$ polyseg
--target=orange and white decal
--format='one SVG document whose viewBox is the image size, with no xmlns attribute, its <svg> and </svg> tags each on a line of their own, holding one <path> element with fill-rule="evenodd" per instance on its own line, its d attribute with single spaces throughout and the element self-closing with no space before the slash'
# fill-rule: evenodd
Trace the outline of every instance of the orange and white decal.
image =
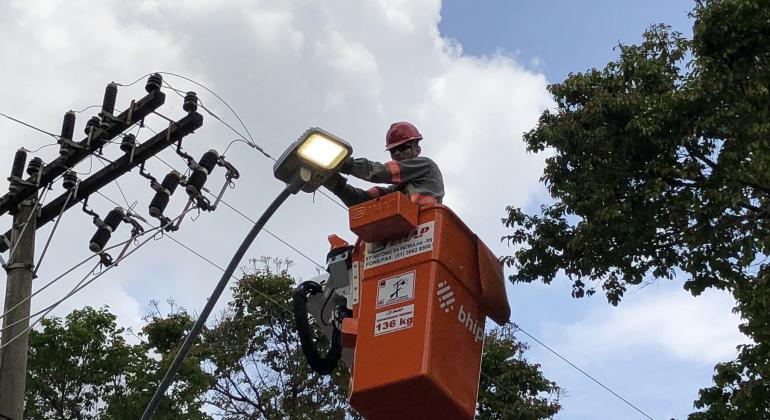
<svg viewBox="0 0 770 420">
<path fill-rule="evenodd" d="M 391 174 L 391 179 L 392 183 L 397 184 L 401 182 L 400 167 L 396 161 L 389 161 L 385 164 L 389 170 Z"/>
<path fill-rule="evenodd" d="M 405 237 L 395 240 L 388 241 L 384 247 L 380 248 L 375 251 L 371 243 L 367 245 L 365 257 L 364 269 L 369 269 L 403 259 L 415 255 L 433 250 L 433 241 L 435 229 L 433 220 L 419 225 Z"/>
<path fill-rule="evenodd" d="M 437 201 L 435 197 L 425 195 L 417 194 L 413 194 L 410 196 L 410 200 L 416 204 L 421 205 L 428 205 L 437 204 Z"/>
</svg>

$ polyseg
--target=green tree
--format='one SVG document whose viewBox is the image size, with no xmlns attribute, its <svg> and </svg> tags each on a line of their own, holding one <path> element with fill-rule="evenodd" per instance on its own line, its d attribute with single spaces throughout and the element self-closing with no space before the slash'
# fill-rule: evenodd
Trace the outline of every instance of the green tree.
<svg viewBox="0 0 770 420">
<path fill-rule="evenodd" d="M 503 222 L 514 230 L 506 239 L 523 246 L 505 261 L 518 270 L 510 277 L 513 282 L 551 281 L 561 272 L 573 282 L 573 297 L 592 295 L 600 287 L 614 306 L 618 304 L 627 288 L 647 281 L 685 277 L 684 288 L 696 296 L 710 286 L 731 291 L 743 320 L 740 329 L 756 343 L 741 347 L 737 360 L 716 366 L 713 387 L 701 391 L 693 418 L 767 418 L 770 414 L 770 267 L 765 262 L 770 244 L 770 31 L 770 9 L 766 2 L 750 0 L 706 0 L 696 2 L 692 41 L 660 24 L 646 31 L 641 45 L 619 46 L 620 58 L 602 68 L 571 75 L 562 83 L 548 86 L 556 101 L 556 109 L 543 112 L 537 127 L 523 136 L 530 152 L 550 151 L 542 178 L 555 202 L 542 206 L 540 214 L 532 215 L 511 206 Z"/>
<path fill-rule="evenodd" d="M 103 309 L 97 310 L 88 307 L 71 312 L 64 320 L 58 318 L 48 318 L 41 321 L 42 331 L 30 331 L 25 418 L 58 418 L 91 419 L 99 417 L 101 404 L 121 393 L 128 379 L 127 366 L 139 355 L 136 348 L 126 343 L 122 336 L 123 329 L 117 328 L 114 315 Z"/>
<path fill-rule="evenodd" d="M 195 321 L 184 308 L 177 307 L 172 299 L 167 300 L 170 310 L 165 316 L 156 301 L 149 302 L 154 311 L 144 317 L 145 324 L 139 334 L 142 341 L 136 345 L 138 357 L 134 358 L 126 368 L 131 374 L 131 379 L 122 390 L 120 394 L 106 401 L 104 412 L 106 418 L 126 420 L 140 418 Z M 183 363 L 174 381 L 156 410 L 155 417 L 166 419 L 207 419 L 212 418 L 203 411 L 205 395 L 214 382 L 213 377 L 206 372 L 202 365 L 203 359 L 201 348 L 195 345 Z"/>
<path fill-rule="evenodd" d="M 117 327 L 116 317 L 105 308 L 97 310 L 87 307 L 68 314 L 64 319 L 48 318 L 41 321 L 42 331 L 31 330 L 28 366 L 25 417 L 34 419 L 51 418 L 92 419 L 98 418 L 135 419 L 141 415 L 170 362 L 178 342 L 192 323 L 186 313 L 179 311 L 169 318 L 150 317 L 141 334 L 148 336 L 149 340 L 135 345 L 128 344 L 124 338 L 125 329 Z M 173 392 L 166 398 L 157 411 L 158 418 L 179 419 L 210 418 L 202 412 L 203 396 L 212 380 L 201 370 L 200 363 L 193 358 L 185 363 L 184 368 L 173 385 Z M 156 339 L 159 330 L 164 330 L 165 340 Z M 170 319 L 183 319 L 183 322 L 166 322 Z"/>
<path fill-rule="evenodd" d="M 564 392 L 553 381 L 547 380 L 539 369 L 539 365 L 529 363 L 523 355 L 528 348 L 526 344 L 516 340 L 515 336 L 516 326 L 512 324 L 507 325 L 487 332 L 484 341 L 483 355 L 476 418 L 480 420 L 514 419 L 529 420 L 552 418 L 561 408 L 559 401 Z"/>
<path fill-rule="evenodd" d="M 166 419 L 199 419 L 210 418 L 203 410 L 204 404 L 212 405 L 223 419 L 259 418 L 270 419 L 340 419 L 361 417 L 346 403 L 349 374 L 343 363 L 330 377 L 318 376 L 308 367 L 301 350 L 290 308 L 295 281 L 288 273 L 290 262 L 262 257 L 252 261 L 253 267 L 233 286 L 233 299 L 220 318 L 204 331 L 203 338 L 192 350 L 154 417 Z M 150 302 L 154 312 L 145 317 L 146 324 L 137 337 L 142 341 L 132 346 L 122 337 L 128 332 L 116 326 L 116 317 L 105 308 L 96 311 L 89 307 L 74 311 L 64 319 L 53 318 L 42 320 L 43 330 L 31 332 L 26 418 L 133 419 L 140 417 L 194 321 L 186 311 L 169 300 L 170 312 L 163 315 L 157 302 Z M 526 346 L 514 338 L 515 327 L 510 325 L 492 331 L 486 336 L 478 405 L 479 419 L 538 419 L 550 417 L 560 409 L 558 402 L 561 391 L 554 383 L 544 378 L 537 365 L 528 363 L 523 356 Z M 321 341 L 322 351 L 329 344 Z"/>
<path fill-rule="evenodd" d="M 288 273 L 289 261 L 264 257 L 253 261 L 251 269 L 245 273 L 233 288 L 233 299 L 215 326 L 206 332 L 204 339 L 212 373 L 217 378 L 209 397 L 209 403 L 219 409 L 219 414 L 226 419 L 255 418 L 328 419 L 359 418 L 346 402 L 348 373 L 343 364 L 329 377 L 317 375 L 308 366 L 300 347 L 291 309 L 295 281 Z M 322 337 L 317 331 L 315 337 Z"/>
<path fill-rule="evenodd" d="M 253 266 L 233 288 L 233 300 L 217 325 L 207 332 L 204 342 L 210 344 L 209 355 L 217 382 L 210 395 L 209 403 L 218 407 L 223 418 L 262 418 L 325 419 L 360 418 L 346 402 L 349 373 L 342 362 L 331 377 L 321 377 L 310 370 L 301 351 L 290 307 L 295 280 L 288 274 L 289 264 L 284 260 L 264 258 L 252 262 Z M 527 346 L 514 338 L 515 327 L 510 325 L 492 331 L 485 337 L 484 354 L 478 404 L 479 419 L 539 419 L 551 417 L 561 408 L 558 402 L 562 390 L 544 377 L 537 364 L 531 364 L 522 356 Z"/>
</svg>

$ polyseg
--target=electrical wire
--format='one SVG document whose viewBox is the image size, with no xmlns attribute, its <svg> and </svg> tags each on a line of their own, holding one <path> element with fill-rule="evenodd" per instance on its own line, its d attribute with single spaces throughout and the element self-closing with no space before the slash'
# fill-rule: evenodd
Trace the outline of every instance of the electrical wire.
<svg viewBox="0 0 770 420">
<path fill-rule="evenodd" d="M 225 269 L 189 246 L 169 235 L 163 235 L 193 254 L 224 273 Z M 311 262 L 323 269 L 325 268 L 308 257 L 300 251 L 293 247 L 291 245 L 275 235 L 271 234 L 272 236 L 302 255 Z M 280 306 L 282 305 L 270 296 L 256 289 L 250 288 L 254 291 L 260 294 L 268 300 L 272 301 L 276 305 Z M 253 223 L 257 223 L 233 207 L 226 203 L 220 200 L 222 202 L 239 214 L 240 214 Z M 118 205 L 114 200 L 100 193 L 100 195 L 114 204 Z M 291 314 L 293 312 L 287 307 L 282 307 L 287 313 Z M 240 280 L 235 275 L 231 275 L 231 278 L 235 280 Z M 267 230 L 263 228 L 263 231 L 267 232 Z"/>
<path fill-rule="evenodd" d="M 64 301 L 89 285 L 116 266 L 151 240 L 154 236 L 150 236 L 136 246 L 118 258 L 104 270 L 94 276 L 94 277 L 87 281 L 86 280 L 93 272 L 93 270 L 88 273 L 68 294 L 51 305 L 33 315 L 25 319 L 28 319 L 39 314 L 43 311 L 46 311 L 38 319 L 20 333 L 15 336 L 7 342 L 0 344 L 0 350 L 8 346 L 14 341 L 27 333 L 44 318 L 49 313 Z M 157 230 L 161 230 L 167 226 L 172 224 L 191 210 L 187 210 L 174 219 L 165 224 L 143 232 L 129 239 L 134 240 L 142 236 Z M 23 318 L 11 325 L 14 325 L 24 320 Z M 101 262 L 99 262 L 93 269 L 97 268 Z M 11 327 L 7 325 L 5 328 Z"/>
<path fill-rule="evenodd" d="M 45 318 L 45 316 L 59 305 L 72 296 L 92 283 L 97 279 L 108 272 L 122 261 L 132 254 L 153 238 L 150 236 L 124 255 L 115 260 L 112 264 L 89 280 L 85 280 L 92 274 L 93 270 L 86 275 L 68 294 L 51 305 L 33 315 L 31 315 L 29 319 L 43 312 L 41 316 L 21 332 L 7 342 L 0 345 L 0 351 L 17 339 L 26 334 Z M 102 263 L 100 262 L 93 268 L 95 269 Z"/>
<path fill-rule="evenodd" d="M 515 328 L 520 331 L 552 353 L 591 380 L 638 412 L 650 420 L 654 420 L 653 418 L 623 397 L 576 365 L 531 334 L 525 330 L 521 328 L 518 324 L 514 324 Z"/>
<path fill-rule="evenodd" d="M 301 256 L 321 269 L 325 269 L 325 267 L 314 260 L 306 254 L 277 235 L 265 228 L 262 230 Z M 220 202 L 245 219 L 255 224 L 255 221 L 247 215 L 228 203 L 223 199 L 220 198 Z M 182 172 L 157 155 L 152 156 L 157 159 L 167 166 L 170 169 L 182 173 Z M 204 187 L 203 186 L 203 191 L 210 196 L 216 198 L 216 196 L 211 191 Z M 120 207 L 115 201 L 97 191 L 101 196 L 110 201 L 117 206 Z M 154 131 L 151 127 L 146 126 L 150 131 Z"/>
<path fill-rule="evenodd" d="M 89 168 L 87 172 L 79 172 L 74 170 L 74 167 L 72 170 L 77 174 L 83 176 L 85 176 L 90 175 L 93 169 L 93 155 L 92 153 L 89 157 Z"/>
<path fill-rule="evenodd" d="M 263 231 L 267 233 L 274 238 L 300 255 L 313 264 L 322 269 L 326 269 L 326 267 L 320 264 L 304 253 L 283 239 L 264 228 L 263 227 Z M 220 199 L 220 202 L 245 219 L 253 223 L 257 223 L 247 215 L 228 203 L 224 199 Z M 204 187 L 204 191 L 211 196 L 216 197 L 211 192 Z"/>
<path fill-rule="evenodd" d="M 129 202 L 129 201 L 120 184 L 116 178 L 113 182 L 115 183 L 122 197 L 125 201 L 128 209 L 132 208 L 132 206 Z M 107 164 L 101 161 L 102 160 L 106 160 L 111 163 L 110 164 L 114 163 L 114 162 L 97 154 L 96 156 L 100 159 L 100 162 L 105 167 L 109 166 Z"/>
<path fill-rule="evenodd" d="M 87 106 L 84 108 L 80 110 L 76 111 L 71 111 L 77 114 L 78 113 L 82 113 L 89 109 L 96 108 L 100 108 L 103 106 L 98 104 L 97 105 L 93 105 Z"/>
<path fill-rule="evenodd" d="M 146 78 L 152 75 L 154 73 L 150 73 L 143 75 L 134 81 L 130 83 L 126 84 L 116 82 L 112 81 L 118 86 L 123 87 L 128 87 L 132 86 Z"/>
<path fill-rule="evenodd" d="M 40 208 L 41 208 L 49 190 L 47 186 L 42 188 L 44 189 L 37 195 L 36 199 L 35 204 L 28 217 L 24 223 L 19 234 L 17 238 L 22 238 L 33 217 L 37 215 Z M 10 264 L 19 243 L 17 239 L 17 243 L 13 244 L 9 251 L 8 262 Z"/>
<path fill-rule="evenodd" d="M 13 306 L 0 315 L 0 319 L 6 316 L 20 305 L 25 302 L 29 300 L 53 284 L 69 274 L 73 271 L 80 267 L 84 264 L 97 256 L 97 254 L 94 254 L 84 259 L 66 271 L 49 282 L 39 289 L 34 292 L 29 296 L 18 302 Z M 1 329 L 7 328 L 6 326 Z"/>
<path fill-rule="evenodd" d="M 8 119 L 23 125 L 27 127 L 48 135 L 54 137 L 58 141 L 60 137 L 60 136 L 57 135 L 42 129 L 33 125 L 20 120 L 3 113 L 0 112 L 0 116 L 2 116 Z"/>
<path fill-rule="evenodd" d="M 204 89 L 213 95 L 218 99 L 226 106 L 239 122 L 246 132 L 249 138 L 253 147 L 257 145 L 254 139 L 247 127 L 244 123 L 240 117 L 230 105 L 227 101 L 226 101 L 216 93 L 204 85 L 198 82 L 187 77 L 183 76 L 170 72 L 157 72 L 160 74 L 165 74 L 180 78 L 190 82 Z"/>
<path fill-rule="evenodd" d="M 275 162 L 276 158 L 267 153 L 264 148 L 256 144 L 253 137 L 244 122 L 231 106 L 222 98 L 217 94 L 202 84 L 191 79 L 174 73 L 166 72 L 157 72 L 160 74 L 166 74 L 184 79 L 201 87 L 213 95 L 218 99 L 226 106 L 239 122 L 246 132 L 250 140 L 246 139 L 247 138 L 217 115 L 204 106 L 199 98 L 199 106 L 207 112 L 211 116 L 223 124 L 240 137 L 240 140 L 257 150 L 265 157 Z M 322 195 L 334 203 L 341 208 L 347 211 L 347 207 L 323 191 L 316 190 Z M 165 79 L 163 83 L 180 96 L 182 91 L 171 86 Z M 223 154 L 226 154 L 230 147 L 235 141 L 228 145 Z"/>
<path fill-rule="evenodd" d="M 157 71 L 159 72 L 149 73 L 144 75 L 132 82 L 128 84 L 115 83 L 119 86 L 124 86 L 126 87 L 134 85 L 143 79 L 155 73 L 163 75 L 168 75 L 182 79 L 194 84 L 202 88 L 214 96 L 227 107 L 239 122 L 246 132 L 251 141 L 245 140 L 250 145 L 269 157 L 265 151 L 257 145 L 247 127 L 239 116 L 229 104 L 229 103 L 215 92 L 204 85 L 190 78 L 171 72 Z M 212 112 L 204 107 L 202 108 L 213 117 L 229 127 L 232 130 L 236 132 L 239 136 L 243 137 L 242 135 Z M 177 89 L 172 86 L 165 80 L 162 82 L 173 91 L 181 96 L 182 90 Z"/>
<path fill-rule="evenodd" d="M 67 206 L 70 200 L 74 195 L 77 189 L 77 185 L 72 189 L 71 189 L 57 217 L 54 225 L 41 254 L 35 267 L 33 273 L 33 278 L 36 277 L 37 272 L 47 251 L 50 244 L 58 226 L 64 212 L 67 208 Z"/>
<path fill-rule="evenodd" d="M 226 270 L 211 260 L 192 248 L 173 237 L 169 235 L 163 235 L 166 237 L 209 264 L 223 272 Z M 268 300 L 273 302 L 275 304 L 281 306 L 275 299 L 261 291 L 251 288 L 256 292 L 260 294 Z M 107 196 L 100 193 L 99 194 L 103 197 L 114 204 L 119 206 L 116 202 Z M 226 205 L 248 219 L 246 220 L 252 220 L 232 207 L 228 205 Z M 275 237 L 286 245 L 291 247 L 291 245 L 274 235 L 273 236 Z M 322 268 L 326 268 L 316 263 L 311 258 L 310 261 Z M 231 278 L 235 280 L 240 280 L 235 275 L 231 275 Z M 288 313 L 292 313 L 288 307 L 283 307 Z M 303 255 L 301 252 L 292 247 L 296 251 Z M 262 231 L 266 231 L 264 227 Z M 304 256 L 308 259 L 310 257 Z"/>
<path fill-rule="evenodd" d="M 28 153 L 32 154 L 37 153 L 41 150 L 48 147 L 57 146 L 59 145 L 58 142 L 54 142 L 52 143 L 46 144 L 37 148 L 38 149 L 31 150 L 25 149 L 27 148 L 21 148 L 27 151 Z"/>
<path fill-rule="evenodd" d="M 43 315 L 26 327 L 19 333 L 7 341 L 0 343 L 0 350 L 6 348 L 16 340 L 28 333 L 50 312 L 67 298 L 72 295 L 67 295 L 55 303 L 27 317 L 21 319 L 3 328 L 9 328 L 21 322 L 26 321 L 42 313 Z M 78 286 L 84 282 L 92 273 L 90 271 L 82 278 L 78 284 Z M 98 267 L 99 263 L 94 268 Z"/>
<path fill-rule="evenodd" d="M 225 155 L 233 143 L 239 141 L 243 142 L 262 153 L 266 157 L 274 161 L 276 160 L 270 154 L 266 152 L 264 148 L 254 142 L 253 138 L 241 119 L 230 106 L 214 93 L 212 93 L 230 109 L 233 114 L 239 121 L 246 131 L 251 140 L 247 140 L 245 136 L 204 105 L 203 101 L 199 97 L 198 104 L 201 109 L 224 125 L 239 137 L 239 139 L 230 143 L 222 154 Z M 164 80 L 164 85 L 173 91 L 179 96 L 183 98 L 185 97 L 182 90 L 174 88 L 171 84 Z"/>
<path fill-rule="evenodd" d="M 39 289 L 34 292 L 29 296 L 16 303 L 13 307 L 10 308 L 0 315 L 0 319 L 6 316 L 20 305 L 25 302 L 31 299 L 38 294 L 73 271 L 92 259 L 98 256 L 100 254 L 92 254 L 81 261 Z M 136 236 L 115 244 L 104 249 L 102 252 L 106 252 L 125 245 L 130 242 L 146 234 L 147 233 L 143 233 Z M 28 319 L 35 315 L 31 315 L 19 320 L 15 323 L 4 327 L 0 329 L 3 330 L 25 319 Z M 157 227 L 153 229 L 147 232 L 157 230 Z"/>
<path fill-rule="evenodd" d="M 177 244 L 198 257 L 204 261 L 208 263 L 222 272 L 225 272 L 225 269 L 220 266 L 204 256 L 202 254 L 169 235 L 164 236 L 170 239 Z M 257 289 L 255 289 L 249 286 L 249 288 L 259 294 L 279 307 L 283 309 L 290 314 L 292 313 L 289 308 L 283 305 L 279 302 L 269 295 Z M 231 274 L 231 278 L 237 281 L 241 279 Z"/>
</svg>

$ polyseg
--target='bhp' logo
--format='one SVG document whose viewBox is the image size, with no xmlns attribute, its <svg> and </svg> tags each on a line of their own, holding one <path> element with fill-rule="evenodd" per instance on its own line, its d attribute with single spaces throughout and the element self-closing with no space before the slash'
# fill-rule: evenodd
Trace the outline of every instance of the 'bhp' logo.
<svg viewBox="0 0 770 420">
<path fill-rule="evenodd" d="M 438 284 L 438 289 L 436 293 L 438 297 L 440 303 L 440 307 L 447 313 L 453 308 L 452 303 L 456 302 L 455 301 L 454 294 L 452 290 L 450 285 L 445 281 L 440 281 Z"/>
<path fill-rule="evenodd" d="M 484 336 L 484 321 L 483 314 L 480 320 L 476 320 L 470 310 L 466 310 L 461 303 L 456 320 L 469 331 L 473 337 L 475 342 L 481 341 Z M 455 296 L 450 284 L 443 280 L 438 282 L 436 294 L 438 298 L 440 308 L 446 313 L 454 309 L 453 303 L 456 301 Z"/>
</svg>

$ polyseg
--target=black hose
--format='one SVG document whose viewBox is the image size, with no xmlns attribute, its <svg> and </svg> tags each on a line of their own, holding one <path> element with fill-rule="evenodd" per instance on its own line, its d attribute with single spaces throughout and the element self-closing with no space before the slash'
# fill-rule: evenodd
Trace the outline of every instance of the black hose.
<svg viewBox="0 0 770 420">
<path fill-rule="evenodd" d="M 293 311 L 301 346 L 310 367 L 316 372 L 322 375 L 328 375 L 332 373 L 337 366 L 342 352 L 341 334 L 337 325 L 333 323 L 333 329 L 330 349 L 325 357 L 321 357 L 316 346 L 312 329 L 309 324 L 307 316 L 307 299 L 309 295 L 322 292 L 321 286 L 317 283 L 312 281 L 305 281 L 296 287 L 293 297 Z"/>
</svg>

